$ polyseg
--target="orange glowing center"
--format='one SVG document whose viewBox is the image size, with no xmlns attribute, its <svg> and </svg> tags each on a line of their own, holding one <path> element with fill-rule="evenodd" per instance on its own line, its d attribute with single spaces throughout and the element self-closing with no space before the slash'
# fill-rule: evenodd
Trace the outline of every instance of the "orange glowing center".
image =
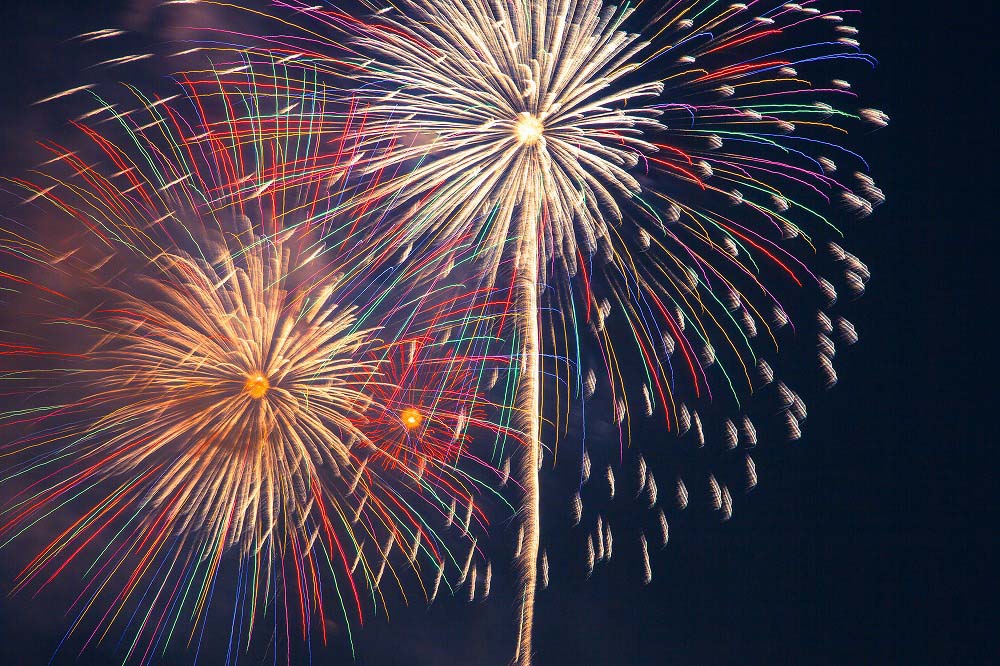
<svg viewBox="0 0 1000 666">
<path fill-rule="evenodd" d="M 417 410 L 413 408 L 408 408 L 403 410 L 400 414 L 401 419 L 405 427 L 409 430 L 415 429 L 420 426 L 423 420 L 422 414 Z"/>
<path fill-rule="evenodd" d="M 267 378 L 261 374 L 252 374 L 247 377 L 244 387 L 245 391 L 249 394 L 251 398 L 259 400 L 265 396 L 270 388 L 270 384 Z"/>
</svg>

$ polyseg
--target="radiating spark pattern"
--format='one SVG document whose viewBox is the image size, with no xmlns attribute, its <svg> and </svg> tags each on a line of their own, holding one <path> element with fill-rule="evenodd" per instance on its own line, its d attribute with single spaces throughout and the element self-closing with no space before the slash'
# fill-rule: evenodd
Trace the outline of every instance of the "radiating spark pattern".
<svg viewBox="0 0 1000 666">
<path fill-rule="evenodd" d="M 369 389 L 373 400 L 383 411 L 371 418 L 364 429 L 370 440 L 377 443 L 376 455 L 385 467 L 423 474 L 429 463 L 446 464 L 458 461 L 475 431 L 486 432 L 496 427 L 485 420 L 485 398 L 481 395 L 477 377 L 468 360 L 440 357 L 432 341 L 413 341 L 397 348 L 382 368 L 383 381 Z"/>
<path fill-rule="evenodd" d="M 366 255 L 339 254 L 318 235 L 351 243 L 350 225 L 331 213 L 330 188 L 350 167 L 350 158 L 328 148 L 338 142 L 316 82 L 272 69 L 268 77 L 191 72 L 181 77 L 181 94 L 152 99 L 129 87 L 121 104 L 92 95 L 97 108 L 75 123 L 86 145 L 76 150 L 46 142 L 51 157 L 28 179 L 10 180 L 58 243 L 49 243 L 13 227 L 0 229 L 0 252 L 19 269 L 0 273 L 7 298 L 29 343 L 5 343 L 4 382 L 23 405 L 1 414 L 3 483 L 18 490 L 0 510 L 0 549 L 21 540 L 36 526 L 74 515 L 23 569 L 14 588 L 42 590 L 69 568 L 83 571 L 83 589 L 72 608 L 70 634 L 81 635 L 84 649 L 120 628 L 123 660 L 149 664 L 180 643 L 199 653 L 219 579 L 236 586 L 229 650 L 246 649 L 255 631 L 273 632 L 271 651 L 292 662 L 296 641 L 325 640 L 331 618 L 347 629 L 407 590 L 406 570 L 428 600 L 466 578 L 469 563 L 484 559 L 475 534 L 488 525 L 478 501 L 488 485 L 469 473 L 498 474 L 486 463 L 463 455 L 464 433 L 489 406 L 477 388 L 481 364 L 502 365 L 503 359 L 474 355 L 482 343 L 473 335 L 447 335 L 466 320 L 476 322 L 489 298 L 458 308 L 470 296 L 442 270 L 428 278 L 434 254 L 399 265 L 385 263 L 399 248 L 369 244 Z M 377 463 L 401 445 L 378 427 L 403 394 L 431 442 L 448 428 L 448 456 L 396 456 L 392 467 Z M 398 376 L 391 370 L 401 348 L 425 348 L 435 353 L 434 371 Z"/>
<path fill-rule="evenodd" d="M 264 137 L 287 116 L 301 119 L 291 159 L 258 160 L 249 174 L 241 157 L 228 161 L 210 187 L 200 187 L 188 170 L 169 167 L 184 150 L 152 154 L 162 173 L 151 192 L 156 198 L 196 188 L 213 207 L 227 201 L 268 200 L 306 184 L 309 195 L 259 216 L 265 237 L 296 229 L 354 258 L 341 277 L 347 302 L 372 300 L 372 286 L 412 279 L 428 296 L 397 300 L 407 308 L 450 304 L 440 314 L 386 334 L 384 347 L 365 357 L 391 376 L 367 387 L 374 400 L 358 426 L 381 464 L 360 462 L 361 474 L 401 473 L 422 488 L 442 493 L 447 526 L 460 526 L 472 547 L 450 559 L 473 598 L 479 572 L 469 523 L 483 520 L 469 488 L 477 484 L 449 465 L 467 450 L 463 437 L 476 404 L 491 408 L 476 384 L 502 367 L 506 415 L 478 424 L 497 433 L 499 471 L 470 456 L 504 485 L 513 469 L 502 442 L 506 425 L 513 426 L 519 460 L 513 475 L 521 495 L 516 557 L 521 579 L 518 663 L 530 664 L 535 587 L 551 573 L 540 545 L 540 466 L 548 448 L 554 465 L 584 402 L 597 395 L 606 403 L 598 419 L 622 434 L 615 442 L 586 439 L 570 459 L 580 465 L 570 514 L 587 534 L 587 570 L 612 557 L 611 523 L 587 505 L 597 492 L 608 502 L 637 501 L 654 517 L 637 540 L 645 583 L 655 575 L 650 546 L 668 542 L 666 503 L 681 511 L 697 498 L 724 520 L 733 513 L 732 484 L 752 489 L 759 478 L 750 452 L 771 429 L 751 420 L 751 401 L 765 395 L 786 438 L 798 439 L 807 413 L 802 398 L 777 376 L 782 329 L 818 328 L 814 355 L 826 386 L 835 385 L 837 341 L 852 345 L 858 337 L 850 322 L 826 313 L 842 292 L 858 297 L 871 276 L 865 264 L 840 246 L 837 217 L 866 217 L 884 200 L 863 159 L 843 145 L 850 130 L 887 125 L 886 113 L 859 105 L 841 70 L 850 64 L 875 65 L 858 43 L 853 12 L 823 10 L 818 2 L 729 4 L 695 0 L 606 5 L 600 0 L 413 0 L 369 6 L 376 15 L 362 19 L 326 6 L 282 0 L 274 17 L 281 29 L 258 38 L 220 30 L 183 54 L 214 53 L 211 70 L 184 74 L 185 86 L 249 79 L 277 90 L 274 115 L 227 113 L 228 122 L 248 125 L 219 139 L 217 127 L 188 127 L 167 143 L 225 154 L 249 136 Z M 714 469 L 699 470 L 699 482 L 653 472 L 656 450 L 644 456 L 626 450 L 636 404 L 697 451 L 714 450 L 738 463 L 738 480 Z M 168 105 L 141 121 L 104 102 L 80 118 L 114 118 L 141 135 L 177 125 Z M 281 388 L 267 371 L 253 367 L 240 377 L 242 399 L 260 404 Z M 373 588 L 379 588 L 389 553 L 404 540 L 390 529 L 371 534 Z M 30 188 L 29 198 L 52 200 L 75 186 L 64 181 Z M 123 228 L 92 217 L 85 221 L 104 242 Z M 375 305 L 358 307 L 359 321 L 387 322 Z M 446 558 L 436 551 L 431 599 L 437 595 Z M 77 165 L 74 152 L 53 146 L 54 161 Z M 86 85 L 40 101 L 91 93 Z M 451 338 L 460 354 L 432 347 Z M 145 248 L 146 239 L 127 235 L 127 244 Z M 174 224 L 159 208 L 153 224 Z M 411 553 L 426 542 L 417 528 Z M 639 474 L 615 473 L 635 461 Z"/>
<path fill-rule="evenodd" d="M 524 591 L 518 661 L 530 662 L 532 611 L 538 561 L 538 468 L 541 457 L 544 375 L 551 371 L 591 395 L 599 387 L 585 359 L 596 341 L 607 399 L 624 434 L 631 428 L 630 402 L 640 396 L 645 414 L 661 413 L 669 428 L 707 444 L 699 403 L 742 412 L 749 392 L 761 390 L 759 364 L 778 347 L 778 330 L 800 314 L 781 299 L 809 302 L 818 293 L 824 309 L 836 300 L 836 287 L 810 267 L 810 258 L 824 238 L 840 235 L 827 213 L 832 208 L 863 218 L 883 197 L 867 175 L 864 160 L 839 144 L 850 127 L 887 124 L 884 112 L 857 108 L 849 82 L 815 80 L 799 70 L 826 71 L 831 65 L 873 64 L 846 21 L 854 12 L 823 11 L 815 2 L 724 4 L 694 0 L 607 6 L 599 0 L 543 0 L 523 4 L 483 0 L 411 0 L 362 24 L 337 12 L 295 1 L 280 4 L 312 19 L 307 36 L 266 38 L 274 54 L 335 70 L 354 57 L 337 47 L 324 56 L 316 25 L 357 36 L 349 48 L 358 54 L 346 125 L 363 156 L 354 175 L 367 184 L 344 189 L 346 208 L 384 211 L 378 237 L 452 244 L 456 236 L 475 236 L 485 285 L 509 281 L 520 376 L 514 401 L 525 446 L 519 471 L 525 527 L 519 549 Z M 797 438 L 805 413 L 794 399 L 781 407 L 788 438 Z M 725 519 L 733 509 L 729 490 L 709 476 L 715 508 Z M 642 362 L 644 377 L 630 377 L 620 368 L 628 346 Z M 821 339 L 818 367 L 835 383 L 829 343 Z M 866 272 L 845 271 L 844 282 L 853 295 L 863 291 Z M 571 388 L 556 400 L 561 412 L 569 402 Z M 742 414 L 749 443 L 754 424 Z M 623 436 L 617 463 L 625 458 Z"/>
</svg>

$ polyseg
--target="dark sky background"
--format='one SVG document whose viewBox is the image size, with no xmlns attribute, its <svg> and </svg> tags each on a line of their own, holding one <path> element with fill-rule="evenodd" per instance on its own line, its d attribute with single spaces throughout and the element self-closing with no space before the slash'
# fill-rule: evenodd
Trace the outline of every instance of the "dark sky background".
<svg viewBox="0 0 1000 666">
<path fill-rule="evenodd" d="M 894 121 L 862 148 L 889 200 L 869 222 L 851 227 L 848 247 L 870 265 L 873 275 L 866 297 L 851 309 L 862 343 L 837 361 L 841 382 L 836 390 L 811 403 L 805 440 L 770 453 L 760 486 L 727 524 L 706 521 L 686 528 L 655 561 L 653 583 L 643 588 L 632 571 L 605 566 L 589 582 L 563 577 L 538 599 L 537 664 L 728 664 L 971 663 L 995 648 L 996 615 L 984 592 L 998 540 L 988 515 L 995 515 L 985 422 L 988 408 L 995 405 L 995 375 L 985 365 L 992 347 L 973 338 L 973 328 L 992 313 L 992 299 L 975 293 L 990 283 L 994 260 L 996 119 L 987 106 L 996 77 L 992 3 L 842 2 L 862 6 L 862 44 L 882 61 L 873 77 L 853 77 L 866 105 L 887 110 Z M 0 42 L 0 171 L 9 176 L 35 162 L 30 142 L 58 124 L 57 108 L 29 107 L 30 102 L 79 82 L 82 67 L 66 37 L 128 20 L 123 0 L 2 2 L 3 38 Z M 469 605 L 447 601 L 428 610 L 421 606 L 397 610 L 391 624 L 376 617 L 359 637 L 360 664 L 504 664 L 510 655 L 510 608 L 499 603 Z M 46 664 L 64 629 L 61 613 L 25 595 L 9 598 L 0 598 L 0 664 Z M 316 663 L 342 663 L 342 649 L 314 654 Z M 81 657 L 81 663 L 106 663 L 99 652 Z"/>
</svg>

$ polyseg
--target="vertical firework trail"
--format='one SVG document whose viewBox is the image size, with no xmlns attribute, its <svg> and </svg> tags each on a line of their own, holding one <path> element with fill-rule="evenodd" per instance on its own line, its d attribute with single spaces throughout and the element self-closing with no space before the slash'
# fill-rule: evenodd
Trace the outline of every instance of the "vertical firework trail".
<svg viewBox="0 0 1000 666">
<path fill-rule="evenodd" d="M 541 449 L 540 432 L 541 385 L 538 292 L 538 255 L 537 222 L 535 215 L 526 214 L 521 216 L 521 229 L 516 270 L 515 307 L 520 316 L 519 331 L 521 335 L 520 370 L 516 396 L 518 428 L 524 435 L 524 448 L 519 468 L 524 497 L 520 511 L 523 534 L 519 556 L 519 568 L 522 591 L 516 658 L 519 664 L 529 664 L 531 659 L 532 632 L 540 535 L 539 474 Z"/>
</svg>

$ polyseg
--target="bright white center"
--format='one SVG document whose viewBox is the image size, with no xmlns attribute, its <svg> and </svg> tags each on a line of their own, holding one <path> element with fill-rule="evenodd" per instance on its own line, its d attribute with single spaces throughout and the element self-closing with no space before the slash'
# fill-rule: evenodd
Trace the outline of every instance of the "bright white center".
<svg viewBox="0 0 1000 666">
<path fill-rule="evenodd" d="M 514 132 L 515 136 L 521 145 L 529 146 L 534 145 L 541 139 L 544 128 L 542 122 L 536 117 L 527 113 L 523 113 L 516 122 L 514 128 Z"/>
</svg>

